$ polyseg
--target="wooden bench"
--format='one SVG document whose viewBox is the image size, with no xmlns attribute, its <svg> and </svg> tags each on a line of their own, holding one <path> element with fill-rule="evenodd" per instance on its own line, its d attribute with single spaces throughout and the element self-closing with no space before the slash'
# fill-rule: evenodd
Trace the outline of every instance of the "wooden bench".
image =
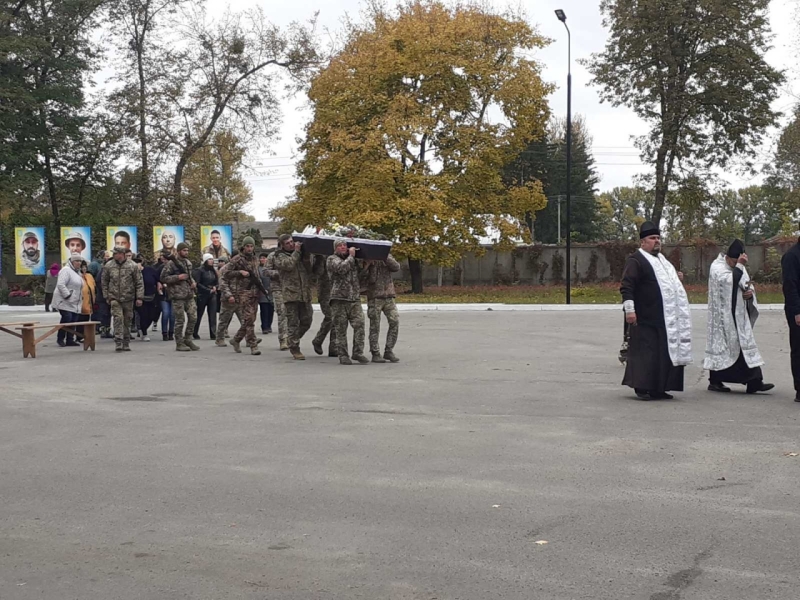
<svg viewBox="0 0 800 600">
<path fill-rule="evenodd" d="M 96 339 L 96 326 L 101 324 L 100 322 L 90 321 L 84 321 L 75 323 L 36 325 L 38 324 L 29 324 L 15 328 L 21 331 L 21 334 L 12 334 L 22 338 L 23 348 L 23 358 L 29 357 L 36 358 L 36 345 L 62 329 L 72 334 L 79 335 L 77 328 L 83 327 L 83 351 L 90 350 L 95 351 Z M 35 332 L 39 329 L 48 329 L 48 331 L 37 338 Z"/>
</svg>

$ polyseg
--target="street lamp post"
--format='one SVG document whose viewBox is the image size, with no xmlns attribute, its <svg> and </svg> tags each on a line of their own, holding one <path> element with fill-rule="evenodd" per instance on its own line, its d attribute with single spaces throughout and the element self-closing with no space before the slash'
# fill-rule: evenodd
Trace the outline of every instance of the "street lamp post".
<svg viewBox="0 0 800 600">
<path fill-rule="evenodd" d="M 563 10 L 557 9 L 555 12 L 557 17 L 564 25 L 568 34 L 568 66 L 567 89 L 567 103 L 566 160 L 567 163 L 566 210 L 566 304 L 571 304 L 571 190 L 572 184 L 571 180 L 572 170 L 572 133 L 571 110 L 571 34 L 569 28 L 566 23 L 566 16 Z"/>
</svg>

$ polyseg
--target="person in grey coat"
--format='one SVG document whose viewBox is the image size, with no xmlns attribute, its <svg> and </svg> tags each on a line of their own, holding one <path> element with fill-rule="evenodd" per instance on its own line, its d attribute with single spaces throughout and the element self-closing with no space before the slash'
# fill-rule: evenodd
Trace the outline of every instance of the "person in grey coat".
<svg viewBox="0 0 800 600">
<path fill-rule="evenodd" d="M 79 254 L 72 254 L 67 264 L 59 273 L 52 306 L 61 313 L 61 324 L 77 323 L 81 314 L 83 281 L 81 273 L 81 264 L 84 258 Z M 74 333 L 60 328 L 57 335 L 57 342 L 59 346 L 80 346 L 74 339 Z"/>
</svg>

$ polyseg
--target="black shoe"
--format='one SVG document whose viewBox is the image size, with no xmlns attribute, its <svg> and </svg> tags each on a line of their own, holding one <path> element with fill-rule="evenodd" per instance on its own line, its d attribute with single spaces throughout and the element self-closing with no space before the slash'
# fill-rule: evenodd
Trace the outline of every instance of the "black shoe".
<svg viewBox="0 0 800 600">
<path fill-rule="evenodd" d="M 317 355 L 321 355 L 323 354 L 323 350 L 322 343 L 316 340 L 312 340 L 312 346 L 314 350 Z"/>
<path fill-rule="evenodd" d="M 162 340 L 165 341 L 169 341 L 169 334 L 167 333 L 163 333 L 162 336 Z"/>
<path fill-rule="evenodd" d="M 193 340 L 199 340 L 201 339 L 199 335 L 197 334 L 193 334 Z"/>
<path fill-rule="evenodd" d="M 66 342 L 62 340 L 58 340 L 57 343 L 58 346 L 62 347 L 66 347 Z"/>
<path fill-rule="evenodd" d="M 708 387 L 708 391 L 717 392 L 721 392 L 725 393 L 732 392 L 730 388 L 721 383 L 710 383 Z"/>
<path fill-rule="evenodd" d="M 65 346 L 70 347 L 79 347 L 80 345 L 80 344 L 74 341 L 67 341 L 65 344 Z"/>
<path fill-rule="evenodd" d="M 797 392 L 795 398 L 795 402 L 800 402 L 800 392 Z"/>
<path fill-rule="evenodd" d="M 652 399 L 661 400 L 670 400 L 674 399 L 674 396 L 670 394 L 665 392 L 659 393 L 652 393 L 651 391 L 650 395 Z"/>
<path fill-rule="evenodd" d="M 636 397 L 641 400 L 650 400 L 651 396 L 649 392 L 642 390 L 638 390 L 638 388 L 635 392 Z"/>
<path fill-rule="evenodd" d="M 755 387 L 748 386 L 746 392 L 748 394 L 755 394 L 761 392 L 766 392 L 775 388 L 774 384 L 766 383 L 761 382 L 759 386 Z"/>
<path fill-rule="evenodd" d="M 172 332 L 168 334 L 168 340 L 170 341 L 174 341 L 174 332 Z"/>
</svg>

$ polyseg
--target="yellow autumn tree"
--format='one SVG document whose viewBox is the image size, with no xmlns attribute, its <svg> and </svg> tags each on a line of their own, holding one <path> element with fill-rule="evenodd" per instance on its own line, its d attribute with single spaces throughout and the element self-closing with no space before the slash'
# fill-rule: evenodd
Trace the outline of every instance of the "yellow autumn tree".
<svg viewBox="0 0 800 600">
<path fill-rule="evenodd" d="M 515 238 L 526 238 L 525 215 L 542 209 L 547 204 L 538 181 L 510 189 L 502 180 L 502 169 L 533 139 L 544 136 L 549 112 L 546 98 L 553 88 L 541 80 L 540 65 L 530 54 L 548 43 L 519 14 L 494 12 L 484 4 L 449 6 L 436 0 L 415 0 L 402 3 L 392 11 L 372 3 L 360 24 L 348 23 L 344 47 L 313 80 L 309 94 L 314 113 L 301 148 L 305 156 L 299 163 L 296 197 L 273 213 L 295 225 L 353 222 L 384 233 L 396 242 L 394 253 L 409 260 L 414 291 L 421 291 L 421 262 L 452 265 L 466 252 L 481 252 L 480 238 L 491 232 L 499 247 L 509 247 Z"/>
</svg>

